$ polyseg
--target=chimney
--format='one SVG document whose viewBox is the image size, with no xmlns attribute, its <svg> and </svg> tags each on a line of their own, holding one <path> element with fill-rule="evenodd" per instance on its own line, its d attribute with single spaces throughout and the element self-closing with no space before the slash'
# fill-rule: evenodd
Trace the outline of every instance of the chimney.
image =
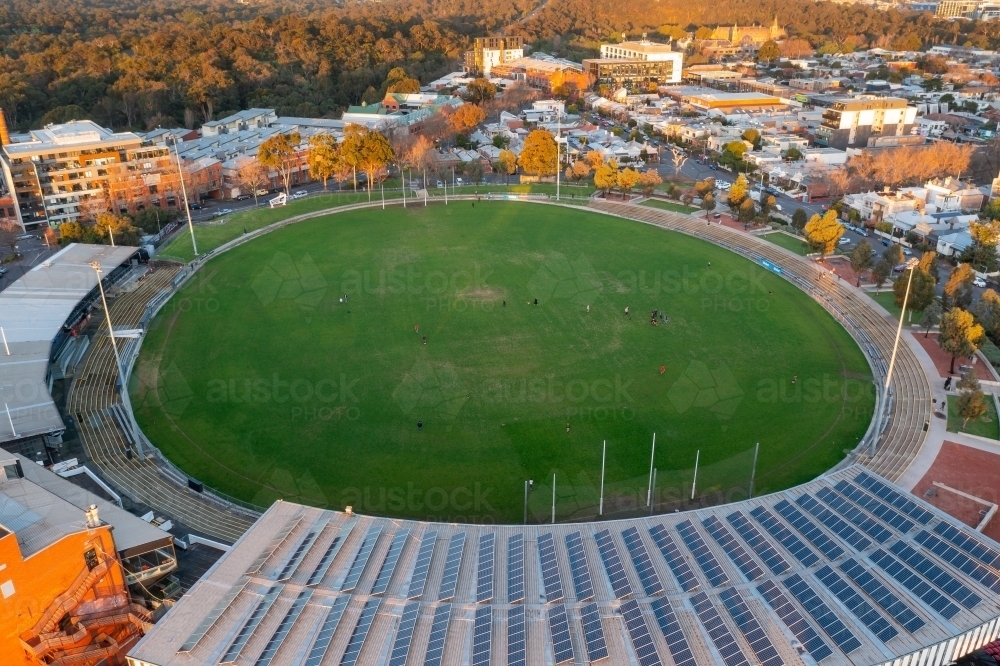
<svg viewBox="0 0 1000 666">
<path fill-rule="evenodd" d="M 85 513 L 87 528 L 95 528 L 100 526 L 100 522 L 98 514 L 98 507 L 92 503 L 89 508 Z"/>
<path fill-rule="evenodd" d="M 3 109 L 0 109 L 0 146 L 10 144 L 11 142 L 9 131 L 5 116 Z"/>
</svg>

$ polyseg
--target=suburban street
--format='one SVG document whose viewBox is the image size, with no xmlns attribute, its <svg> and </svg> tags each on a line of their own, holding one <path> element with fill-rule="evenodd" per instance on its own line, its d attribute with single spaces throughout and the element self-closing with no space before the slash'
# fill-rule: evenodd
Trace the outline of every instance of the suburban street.
<svg viewBox="0 0 1000 666">
<path fill-rule="evenodd" d="M 7 270 L 4 274 L 0 276 L 0 290 L 4 289 L 19 278 L 33 267 L 41 263 L 56 252 L 59 248 L 51 248 L 46 245 L 44 240 L 37 238 L 18 240 L 16 250 L 22 254 L 22 258 L 15 262 L 4 264 L 2 268 Z"/>
</svg>

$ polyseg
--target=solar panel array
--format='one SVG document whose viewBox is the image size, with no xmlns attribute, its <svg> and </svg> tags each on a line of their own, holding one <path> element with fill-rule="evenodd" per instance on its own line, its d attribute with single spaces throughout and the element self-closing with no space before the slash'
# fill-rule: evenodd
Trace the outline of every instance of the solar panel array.
<svg viewBox="0 0 1000 666">
<path fill-rule="evenodd" d="M 855 588 L 848 583 L 828 565 L 817 570 L 816 576 L 860 621 L 862 626 L 866 627 L 882 641 L 887 642 L 898 635 L 898 630 L 879 612 L 867 601 L 860 594 Z"/>
<path fill-rule="evenodd" d="M 804 508 L 824 525 L 847 542 L 857 551 L 862 551 L 871 546 L 871 540 L 866 537 L 840 517 L 825 507 L 814 498 L 807 494 L 797 498 L 796 503 Z"/>
<path fill-rule="evenodd" d="M 350 599 L 349 595 L 336 598 L 327 614 L 304 662 L 303 666 L 319 666 L 324 659 L 335 632 Z"/>
<path fill-rule="evenodd" d="M 677 524 L 677 529 L 699 566 L 705 574 L 712 586 L 717 587 L 727 584 L 729 580 L 727 575 L 690 520 L 686 520 Z"/>
<path fill-rule="evenodd" d="M 551 603 L 563 599 L 563 593 L 555 547 L 555 541 L 551 533 L 547 533 L 538 535 L 538 550 L 546 602 Z"/>
<path fill-rule="evenodd" d="M 310 587 L 302 590 L 276 628 L 261 654 L 255 662 L 255 666 L 268 666 L 283 643 L 285 638 L 314 592 Z"/>
<path fill-rule="evenodd" d="M 389 659 L 388 666 L 404 666 L 407 660 L 420 606 L 418 602 L 411 601 L 405 605 L 392 647 Z"/>
<path fill-rule="evenodd" d="M 946 619 L 950 619 L 959 612 L 959 608 L 936 589 L 910 568 L 884 550 L 880 549 L 868 555 L 869 559 L 881 568 L 894 579 L 921 599 Z"/>
<path fill-rule="evenodd" d="M 381 525 L 375 525 L 368 530 L 345 578 L 340 587 L 341 591 L 349 592 L 354 590 L 367 564 L 371 554 L 381 534 L 383 529 Z"/>
<path fill-rule="evenodd" d="M 377 613 L 381 601 L 378 599 L 370 599 L 363 608 L 340 663 L 343 666 L 354 666 L 357 660 L 369 632 L 372 623 Z"/>
<path fill-rule="evenodd" d="M 757 564 L 732 534 L 715 515 L 701 521 L 707 530 L 746 577 L 748 581 L 753 581 L 764 577 L 765 573 L 761 567 Z"/>
<path fill-rule="evenodd" d="M 1000 569 L 1000 550 L 991 547 L 965 534 L 951 524 L 940 522 L 934 526 L 934 532 L 953 544 L 963 551 L 977 559 L 984 564 L 995 569 Z"/>
<path fill-rule="evenodd" d="M 389 549 L 384 559 L 378 575 L 372 589 L 372 594 L 382 594 L 387 588 L 393 575 L 400 556 L 408 538 L 410 530 L 404 529 L 397 532 L 394 536 Z"/>
<path fill-rule="evenodd" d="M 576 596 L 579 601 L 584 601 L 594 598 L 593 586 L 580 532 L 575 532 L 566 536 L 567 549 Z"/>
<path fill-rule="evenodd" d="M 597 603 L 591 603 L 581 608 L 581 620 L 589 661 L 595 662 L 608 656 L 608 651 Z"/>
<path fill-rule="evenodd" d="M 495 546 L 496 538 L 495 533 L 488 532 L 481 535 L 479 541 L 479 549 L 477 571 L 477 582 L 476 601 L 479 603 L 491 600 L 494 595 Z"/>
<path fill-rule="evenodd" d="M 466 538 L 466 532 L 458 532 L 451 537 L 438 599 L 440 601 L 445 601 L 454 597 Z"/>
<path fill-rule="evenodd" d="M 423 534 L 409 585 L 408 594 L 408 599 L 413 599 L 422 596 L 425 586 L 432 556 L 437 536 L 437 531 L 428 531 Z"/>
<path fill-rule="evenodd" d="M 756 656 L 761 666 L 783 666 L 784 662 L 778 653 L 771 640 L 753 615 L 740 594 L 734 589 L 730 588 L 720 592 L 720 597 L 737 626 Z"/>
<path fill-rule="evenodd" d="M 784 585 L 814 619 L 825 633 L 832 639 L 844 653 L 848 654 L 861 647 L 861 643 L 834 612 L 818 596 L 799 574 L 794 574 L 783 581 Z"/>
<path fill-rule="evenodd" d="M 966 608 L 971 609 L 975 607 L 982 601 L 981 597 L 973 592 L 967 587 L 927 557 L 902 541 L 892 544 L 890 550 L 904 562 L 912 567 L 954 600 Z"/>
<path fill-rule="evenodd" d="M 775 504 L 775 509 L 805 537 L 831 560 L 837 559 L 844 555 L 844 551 L 817 526 L 812 520 L 808 518 L 797 509 L 788 501 L 788 500 L 784 499 Z"/>
<path fill-rule="evenodd" d="M 932 518 L 933 514 L 885 483 L 866 472 L 862 472 L 855 477 L 854 482 L 872 493 L 876 496 L 885 501 L 922 525 L 928 524 Z"/>
<path fill-rule="evenodd" d="M 976 581 L 994 592 L 1000 593 L 1000 577 L 991 569 L 978 563 L 957 548 L 923 529 L 914 539 L 923 546 Z M 966 552 L 974 550 L 970 546 Z M 963 536 L 959 533 L 959 537 Z"/>
<path fill-rule="evenodd" d="M 575 659 L 570 635 L 567 615 L 564 605 L 560 604 L 548 609 L 548 619 L 554 658 L 553 663 L 558 664 Z"/>
<path fill-rule="evenodd" d="M 201 640 L 217 621 L 232 604 L 238 595 L 245 589 L 249 582 L 249 577 L 241 577 L 212 608 L 190 635 L 178 651 L 182 653 L 191 651 Z"/>
<path fill-rule="evenodd" d="M 762 507 L 756 507 L 749 512 L 776 541 L 786 548 L 803 566 L 810 567 L 819 561 L 819 557 L 803 542 L 787 528 L 769 511 Z"/>
<path fill-rule="evenodd" d="M 893 536 L 891 531 L 884 527 L 878 522 L 853 505 L 844 498 L 829 488 L 822 488 L 817 493 L 817 497 L 859 529 L 880 544 L 884 543 Z"/>
<path fill-rule="evenodd" d="M 660 598 L 653 601 L 651 606 L 672 658 L 676 666 L 696 666 L 696 661 L 681 627 L 669 602 L 666 598 Z"/>
<path fill-rule="evenodd" d="M 870 597 L 901 625 L 904 629 L 912 633 L 927 624 L 895 594 L 884 585 L 863 566 L 854 559 L 849 559 L 838 567 L 857 584 L 862 591 Z"/>
<path fill-rule="evenodd" d="M 895 529 L 899 532 L 905 534 L 914 528 L 914 522 L 892 507 L 866 492 L 852 482 L 845 480 L 841 480 L 835 485 L 835 489 L 850 500 Z"/>
<path fill-rule="evenodd" d="M 702 591 L 691 597 L 691 602 L 703 626 L 722 658 L 723 663 L 727 666 L 749 666 L 749 662 L 743 652 L 742 648 L 737 642 L 730 631 L 721 618 L 717 610 L 710 600 L 707 594 Z"/>
<path fill-rule="evenodd" d="M 523 605 L 517 605 L 508 610 L 508 643 L 507 647 L 508 661 L 508 666 L 523 666 L 526 662 L 527 643 L 526 634 L 525 609 Z"/>
<path fill-rule="evenodd" d="M 472 666 L 489 666 L 492 647 L 492 624 L 493 610 L 492 606 L 483 606 L 476 609 L 474 620 L 472 656 Z"/>
<path fill-rule="evenodd" d="M 663 593 L 663 586 L 652 562 L 647 549 L 641 538 L 637 528 L 633 526 L 622 532 L 622 537 L 630 554 L 633 564 L 647 595 L 651 596 Z"/>
<path fill-rule="evenodd" d="M 782 621 L 809 654 L 818 662 L 834 653 L 820 635 L 796 609 L 773 581 L 765 581 L 756 588 Z"/>
<path fill-rule="evenodd" d="M 507 589 L 507 597 L 508 603 L 519 603 L 525 600 L 524 567 L 524 535 L 519 533 L 508 538 Z"/>
<path fill-rule="evenodd" d="M 700 584 L 678 547 L 663 525 L 654 525 L 649 531 L 682 589 L 686 592 L 692 592 L 699 588 Z"/>
<path fill-rule="evenodd" d="M 737 511 L 728 515 L 727 520 L 737 531 L 743 539 L 773 573 L 782 574 L 791 567 L 785 559 L 777 550 L 741 512 Z"/>
<path fill-rule="evenodd" d="M 264 618 L 285 585 L 279 584 L 270 588 L 263 596 L 237 633 L 235 637 L 223 656 L 220 660 L 220 664 L 232 663 L 237 659 L 248 641 Z"/>
<path fill-rule="evenodd" d="M 306 554 L 328 523 L 330 518 L 327 514 L 316 521 L 298 545 L 291 556 L 276 577 L 277 581 L 285 581 L 292 576 Z"/>
<path fill-rule="evenodd" d="M 452 609 L 451 603 L 444 603 L 437 607 L 433 619 L 426 652 L 424 666 L 440 666 L 443 656 L 446 638 Z"/>
<path fill-rule="evenodd" d="M 299 514 L 288 519 L 285 524 L 275 535 L 249 566 L 246 572 L 249 575 L 254 575 L 259 573 L 263 566 L 283 543 L 288 536 L 301 521 L 302 517 Z"/>
<path fill-rule="evenodd" d="M 308 586 L 318 585 L 326 575 L 333 561 L 352 531 L 356 523 L 351 521 L 347 526 L 343 527 L 340 531 L 334 538 L 310 576 L 307 582 Z"/>
<path fill-rule="evenodd" d="M 621 599 L 632 595 L 633 591 L 624 568 L 617 546 L 611 537 L 609 530 L 598 531 L 594 536 L 597 543 L 599 552 L 616 598 Z"/>
<path fill-rule="evenodd" d="M 629 600 L 622 603 L 620 608 L 633 648 L 640 666 L 662 666 L 648 627 L 642 612 L 636 600 Z"/>
</svg>

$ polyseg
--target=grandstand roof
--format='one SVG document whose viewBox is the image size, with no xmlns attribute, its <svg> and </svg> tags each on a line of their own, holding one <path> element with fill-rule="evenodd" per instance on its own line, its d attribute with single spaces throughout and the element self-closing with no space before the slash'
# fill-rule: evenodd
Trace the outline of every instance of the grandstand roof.
<svg viewBox="0 0 1000 666">
<path fill-rule="evenodd" d="M 1000 546 L 860 466 L 851 466 L 790 490 L 742 502 L 681 513 L 607 522 L 527 526 L 467 525 L 416 522 L 344 514 L 278 501 L 130 652 L 132 661 L 158 666 L 215 663 L 264 664 L 570 664 L 713 665 L 888 664 L 903 654 L 924 653 L 900 663 L 935 666 L 995 637 L 999 630 Z"/>
<path fill-rule="evenodd" d="M 99 245 L 71 244 L 41 264 L 34 267 L 0 293 L 0 321 L 9 351 L 0 347 L 0 401 L 7 406 L 0 415 L 0 442 L 61 431 L 65 427 L 49 392 L 47 377 L 52 344 L 74 309 L 97 285 L 96 273 L 89 263 L 97 260 L 103 265 L 105 275 L 129 259 L 137 250 L 132 247 L 114 247 Z"/>
</svg>

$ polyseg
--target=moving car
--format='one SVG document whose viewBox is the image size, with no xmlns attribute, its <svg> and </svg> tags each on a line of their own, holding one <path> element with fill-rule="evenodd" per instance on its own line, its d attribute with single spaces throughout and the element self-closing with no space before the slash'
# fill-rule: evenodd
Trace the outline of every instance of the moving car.
<svg viewBox="0 0 1000 666">
<path fill-rule="evenodd" d="M 309 193 L 303 190 L 300 190 L 293 193 L 290 198 L 293 199 L 298 199 L 306 197 Z"/>
<path fill-rule="evenodd" d="M 231 214 L 234 212 L 232 209 L 224 208 L 225 209 L 221 209 L 215 213 L 215 217 L 220 217 L 226 215 Z"/>
<path fill-rule="evenodd" d="M 987 286 L 985 281 L 984 279 L 980 277 L 976 277 L 973 281 L 973 285 L 976 287 L 984 288 Z"/>
<path fill-rule="evenodd" d="M 839 245 L 845 245 L 850 243 L 851 239 L 847 237 L 842 237 L 838 242 Z"/>
<path fill-rule="evenodd" d="M 266 196 L 270 192 L 266 189 L 263 188 L 255 190 L 255 194 L 257 196 Z"/>
<path fill-rule="evenodd" d="M 251 194 L 241 194 L 234 198 L 238 201 L 242 201 L 247 200 L 251 198 Z"/>
<path fill-rule="evenodd" d="M 189 204 L 189 209 L 192 210 L 200 210 L 203 208 L 202 204 L 195 202 Z"/>
</svg>

